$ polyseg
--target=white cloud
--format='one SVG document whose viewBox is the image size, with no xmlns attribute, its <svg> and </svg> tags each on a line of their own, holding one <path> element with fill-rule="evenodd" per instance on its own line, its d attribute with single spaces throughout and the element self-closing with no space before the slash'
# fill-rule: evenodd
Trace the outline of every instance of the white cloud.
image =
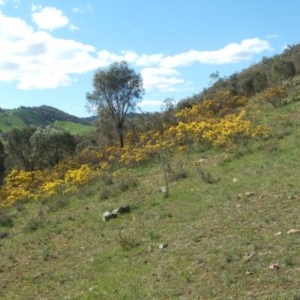
<svg viewBox="0 0 300 300">
<path fill-rule="evenodd" d="M 173 68 L 182 66 L 186 66 L 196 62 L 210 64 L 216 64 L 237 63 L 241 61 L 247 60 L 251 59 L 254 55 L 262 52 L 267 50 L 271 50 L 270 44 L 266 41 L 264 41 L 258 38 L 254 38 L 252 39 L 246 39 L 239 43 L 232 43 L 227 45 L 223 48 L 218 50 L 212 51 L 200 51 L 192 50 L 175 55 L 166 57 L 161 60 L 160 64 L 162 67 Z"/>
<path fill-rule="evenodd" d="M 126 60 L 128 62 L 144 68 L 142 69 L 141 74 L 143 78 L 145 89 L 149 91 L 150 90 L 157 89 L 166 92 L 174 91 L 180 86 L 186 85 L 190 84 L 180 77 L 179 73 L 175 68 L 188 66 L 195 63 L 210 64 L 215 64 L 238 63 L 238 62 L 251 59 L 254 55 L 267 50 L 272 50 L 268 42 L 257 38 L 252 39 L 246 39 L 238 43 L 232 43 L 227 45 L 221 49 L 213 51 L 202 51 L 192 50 L 171 56 L 166 56 L 161 53 L 150 55 L 145 54 L 139 55 L 132 51 L 121 51 L 120 55 L 112 53 L 106 50 L 98 52 L 99 59 L 106 65 L 116 61 Z"/>
<path fill-rule="evenodd" d="M 38 6 L 34 5 L 32 5 L 32 18 L 34 22 L 35 22 L 39 29 L 42 29 L 51 30 L 63 27 L 69 25 L 69 19 L 65 16 L 64 16 L 62 11 L 54 7 L 43 7 L 39 5 Z"/>
<path fill-rule="evenodd" d="M 89 4 L 78 4 L 80 5 L 76 7 L 72 7 L 72 12 L 75 13 L 85 13 L 93 11 L 93 9 L 91 5 Z"/>
<path fill-rule="evenodd" d="M 104 50 L 98 51 L 94 46 L 74 40 L 57 38 L 49 32 L 37 30 L 27 24 L 23 19 L 5 16 L 0 10 L 0 81 L 7 82 L 16 81 L 18 89 L 41 89 L 52 88 L 72 84 L 76 75 L 92 71 L 100 67 L 105 67 L 116 61 L 125 60 L 139 69 L 143 79 L 144 86 L 147 91 L 156 90 L 164 92 L 182 90 L 190 85 L 183 77 L 177 68 L 197 63 L 208 64 L 216 64 L 233 63 L 252 58 L 255 54 L 271 49 L 268 42 L 256 38 L 243 40 L 239 43 L 230 44 L 218 50 L 212 51 L 202 51 L 192 50 L 169 56 L 162 53 L 150 54 L 139 54 L 133 51 L 126 50 L 115 53 Z M 61 11 L 54 8 L 37 6 L 32 5 L 32 10 L 40 29 L 52 29 L 71 24 Z M 45 20 L 38 19 L 43 15 Z"/>
<path fill-rule="evenodd" d="M 160 63 L 164 57 L 165 56 L 161 53 L 157 53 L 159 54 L 149 55 L 143 54 L 137 59 L 136 64 L 140 66 L 147 66 L 156 65 Z"/>
<path fill-rule="evenodd" d="M 100 60 L 105 61 L 105 64 L 111 64 L 112 62 L 125 60 L 129 63 L 137 65 L 137 66 L 146 67 L 160 64 L 163 59 L 164 59 L 164 55 L 161 53 L 156 54 L 152 55 L 142 54 L 140 55 L 132 51 L 125 50 L 121 51 L 120 50 L 120 55 L 112 53 L 107 50 L 102 50 L 98 52 L 98 57 Z"/>
<path fill-rule="evenodd" d="M 149 66 L 157 65 L 163 60 L 164 56 L 162 53 L 160 53 L 152 55 L 143 54 L 139 55 L 132 51 L 121 51 L 122 57 L 118 58 L 121 59 L 126 60 L 127 62 L 135 64 L 138 66 L 146 67 Z"/>
<path fill-rule="evenodd" d="M 81 43 L 73 40 L 61 39 L 56 38 L 46 32 L 40 31 L 35 31 L 22 20 L 18 18 L 6 17 L 0 11 L 0 26 L 1 30 L 0 39 L 1 48 L 0 49 L 0 81 L 18 81 L 18 89 L 35 89 L 54 88 L 72 83 L 71 74 L 75 74 L 84 73 L 95 69 L 95 65 L 99 65 L 99 61 L 95 56 L 96 49 L 93 46 Z M 1 57 L 5 57 L 5 61 L 1 60 Z"/>
<path fill-rule="evenodd" d="M 0 0 L 0 6 L 5 4 L 4 0 Z"/>
<path fill-rule="evenodd" d="M 155 107 L 162 106 L 164 104 L 163 101 L 157 100 L 151 100 L 147 99 L 149 100 L 143 100 L 140 102 L 139 102 L 137 106 L 141 108 L 146 107 Z"/>
<path fill-rule="evenodd" d="M 72 8 L 72 12 L 75 13 L 82 13 L 82 14 L 93 11 L 94 10 L 92 6 L 88 3 L 86 4 L 79 4 L 79 6 L 73 7 Z"/>
<path fill-rule="evenodd" d="M 102 50 L 97 53 L 97 56 L 102 63 L 101 66 L 105 66 L 111 64 L 112 62 L 124 60 L 124 57 L 122 55 L 118 55 L 110 52 L 107 50 Z"/>
<path fill-rule="evenodd" d="M 141 73 L 143 80 L 144 86 L 147 91 L 156 89 L 160 90 L 164 92 L 168 92 L 175 91 L 175 88 L 177 85 L 184 84 L 184 80 L 180 78 L 178 78 L 179 72 L 173 69 L 167 68 L 155 68 L 150 67 L 142 69 Z"/>
</svg>

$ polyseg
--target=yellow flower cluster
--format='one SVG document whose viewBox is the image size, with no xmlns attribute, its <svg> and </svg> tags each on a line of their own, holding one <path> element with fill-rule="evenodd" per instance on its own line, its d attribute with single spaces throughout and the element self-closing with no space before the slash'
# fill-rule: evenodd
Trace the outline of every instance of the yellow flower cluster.
<svg viewBox="0 0 300 300">
<path fill-rule="evenodd" d="M 255 137 L 263 137 L 267 136 L 268 132 L 267 127 L 262 125 L 256 126 L 251 123 L 251 121 L 246 119 L 246 111 L 242 110 L 241 112 L 236 115 L 228 115 L 224 118 L 215 123 L 211 124 L 210 128 L 204 133 L 204 138 L 211 142 L 213 146 L 224 146 L 229 149 L 237 148 L 240 145 L 247 146 L 251 139 Z"/>
<path fill-rule="evenodd" d="M 64 180 L 58 179 L 57 180 L 49 181 L 48 181 L 43 184 L 42 183 L 41 190 L 42 192 L 49 197 L 49 196 L 53 196 L 57 194 L 59 191 L 63 189 L 65 184 Z"/>
<path fill-rule="evenodd" d="M 40 184 L 43 180 L 43 176 L 41 171 L 29 172 L 22 170 L 12 170 L 5 179 L 5 183 L 0 192 L 1 206 L 5 207 L 9 206 L 15 202 L 20 200 L 25 201 L 31 199 L 37 199 L 39 193 L 38 188 Z"/>
<path fill-rule="evenodd" d="M 86 184 L 95 176 L 93 171 L 91 169 L 87 164 L 83 164 L 79 169 L 72 170 L 68 170 L 65 176 L 65 182 L 69 183 L 67 184 L 82 185 Z"/>
<path fill-rule="evenodd" d="M 234 96 L 229 92 L 222 91 L 216 94 L 213 99 L 208 99 L 199 104 L 183 109 L 176 114 L 177 122 L 168 127 L 164 125 L 160 129 L 143 132 L 133 131 L 128 132 L 125 138 L 128 143 L 125 148 L 109 147 L 101 152 L 93 148 L 84 149 L 75 157 L 69 158 L 61 162 L 51 170 L 43 171 L 26 172 L 21 170 L 14 170 L 6 177 L 4 185 L 0 192 L 0 206 L 9 206 L 16 201 L 32 199 L 39 199 L 53 196 L 60 193 L 67 193 L 79 186 L 87 184 L 95 177 L 114 169 L 115 164 L 130 166 L 142 163 L 158 156 L 164 151 L 184 151 L 188 145 L 199 143 L 216 147 L 222 147 L 228 149 L 234 149 L 241 145 L 246 146 L 253 139 L 268 136 L 268 128 L 263 125 L 254 125 L 247 117 L 246 109 L 242 109 L 248 101 L 245 97 Z M 120 173 L 114 172 L 114 178 L 120 177 Z M 91 169 L 91 165 L 99 168 L 95 170 Z"/>
<path fill-rule="evenodd" d="M 65 168 L 65 172 L 63 173 L 64 168 L 61 162 L 57 167 L 52 170 L 44 171 L 36 171 L 28 172 L 21 170 L 12 170 L 5 179 L 5 183 L 0 192 L 0 206 L 5 207 L 10 206 L 17 201 L 24 201 L 33 199 L 37 200 L 53 196 L 62 193 L 67 193 L 71 191 L 73 187 L 86 184 L 98 174 L 90 168 L 87 164 L 83 164 L 79 168 L 70 170 Z"/>
<path fill-rule="evenodd" d="M 274 86 L 267 89 L 262 93 L 262 97 L 263 101 L 265 101 L 271 103 L 274 107 L 278 107 L 284 103 L 284 99 L 287 97 L 287 93 L 285 88 L 280 86 Z"/>
</svg>

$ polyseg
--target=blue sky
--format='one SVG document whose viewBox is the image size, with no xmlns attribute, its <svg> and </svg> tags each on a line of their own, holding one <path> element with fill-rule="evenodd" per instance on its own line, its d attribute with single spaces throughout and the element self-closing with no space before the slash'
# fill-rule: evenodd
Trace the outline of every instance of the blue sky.
<svg viewBox="0 0 300 300">
<path fill-rule="evenodd" d="M 105 68 L 115 61 L 126 60 L 131 68 L 141 74 L 146 92 L 139 106 L 142 111 L 151 111 L 160 110 L 165 98 L 172 98 L 177 101 L 196 94 L 210 85 L 210 74 L 218 71 L 222 77 L 239 72 L 266 57 L 270 57 L 281 53 L 287 45 L 300 44 L 300 36 L 298 32 L 300 5 L 299 0 L 153 0 L 63 0 L 0 0 L 0 108 L 15 108 L 21 106 L 31 106 L 50 105 L 71 114 L 82 117 L 91 115 L 86 108 L 86 93 L 93 91 L 92 82 L 94 71 L 99 68 Z"/>
</svg>

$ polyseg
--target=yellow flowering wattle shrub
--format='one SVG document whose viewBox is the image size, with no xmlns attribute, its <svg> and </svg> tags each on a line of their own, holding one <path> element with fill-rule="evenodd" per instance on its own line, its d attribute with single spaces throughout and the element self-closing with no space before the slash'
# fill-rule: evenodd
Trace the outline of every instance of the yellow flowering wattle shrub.
<svg viewBox="0 0 300 300">
<path fill-rule="evenodd" d="M 65 167 L 62 162 L 51 170 L 40 171 L 33 171 L 29 172 L 21 170 L 12 170 L 6 178 L 0 193 L 0 206 L 5 207 L 11 206 L 13 204 L 18 201 L 31 200 L 38 200 L 54 196 L 63 193 L 68 193 L 76 187 L 86 184 L 91 180 L 97 176 L 97 172 L 92 170 L 87 164 L 83 164 L 77 169 L 67 169 L 68 162 Z"/>
<path fill-rule="evenodd" d="M 56 179 L 58 180 L 49 181 L 45 182 L 41 187 L 40 189 L 44 196 L 47 197 L 53 196 L 57 194 L 61 191 L 62 191 L 65 186 L 65 181 L 60 179 Z"/>
<path fill-rule="evenodd" d="M 234 149 L 241 145 L 247 147 L 249 143 L 252 138 L 266 137 L 268 134 L 268 130 L 266 126 L 260 125 L 256 126 L 251 123 L 251 121 L 246 119 L 246 111 L 242 110 L 241 112 L 235 115 L 228 115 L 217 122 L 213 123 L 210 127 L 204 134 L 204 138 L 211 142 L 213 146 L 223 146 L 228 149 Z"/>
<path fill-rule="evenodd" d="M 285 88 L 280 86 L 272 86 L 267 89 L 262 93 L 262 97 L 263 101 L 268 102 L 274 106 L 275 108 L 280 106 L 283 105 L 284 101 L 284 100 L 287 96 L 287 93 Z"/>
<path fill-rule="evenodd" d="M 81 164 L 93 164 L 95 165 L 100 163 L 104 156 L 102 152 L 94 148 L 93 148 L 87 147 L 89 148 L 84 148 L 77 156 L 77 161 Z"/>
<path fill-rule="evenodd" d="M 251 140 L 268 136 L 268 128 L 260 124 L 254 124 L 248 117 L 244 108 L 247 103 L 246 97 L 235 96 L 228 92 L 223 91 L 216 94 L 213 99 L 208 99 L 189 108 L 185 108 L 177 112 L 171 125 L 164 123 L 156 129 L 140 131 L 136 128 L 132 131 L 127 132 L 125 139 L 127 143 L 124 148 L 113 146 L 100 151 L 94 148 L 87 148 L 80 151 L 76 157 L 69 157 L 58 163 L 54 168 L 49 170 L 28 172 L 20 170 L 13 170 L 6 178 L 0 193 L 0 206 L 9 206 L 17 201 L 33 199 L 40 199 L 54 196 L 61 193 L 68 193 L 80 186 L 87 184 L 96 176 L 100 177 L 114 171 L 121 166 L 132 167 L 161 156 L 162 153 L 170 153 L 176 151 L 185 151 L 189 145 L 198 144 L 207 147 L 220 147 L 230 150 L 243 146 L 248 147 Z M 284 96 L 283 91 L 276 89 L 268 92 L 271 97 Z M 120 173 L 114 173 L 114 180 L 120 177 Z"/>
<path fill-rule="evenodd" d="M 82 185 L 86 184 L 92 179 L 95 177 L 95 172 L 92 171 L 90 167 L 86 164 L 84 164 L 78 169 L 72 170 L 68 170 L 65 176 L 65 182 L 72 185 L 73 184 L 79 186 L 77 185 Z"/>
<path fill-rule="evenodd" d="M 248 103 L 248 99 L 244 96 L 238 96 L 234 95 L 229 91 L 220 91 L 215 94 L 212 99 L 206 99 L 200 104 L 193 105 L 191 108 L 185 108 L 176 113 L 176 117 L 180 120 L 184 122 L 189 122 L 202 119 L 209 119 L 223 117 L 228 114 L 232 114 L 236 111 L 244 107 Z"/>
<path fill-rule="evenodd" d="M 14 170 L 9 173 L 5 179 L 4 184 L 1 189 L 1 206 L 6 207 L 12 205 L 14 202 L 22 200 L 39 199 L 39 186 L 43 181 L 43 177 L 41 171 L 32 172 L 21 170 Z"/>
</svg>

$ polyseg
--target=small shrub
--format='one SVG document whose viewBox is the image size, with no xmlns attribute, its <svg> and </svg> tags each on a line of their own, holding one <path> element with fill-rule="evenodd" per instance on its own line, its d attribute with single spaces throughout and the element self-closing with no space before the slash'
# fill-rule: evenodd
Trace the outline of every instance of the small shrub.
<svg viewBox="0 0 300 300">
<path fill-rule="evenodd" d="M 282 106 L 286 102 L 285 98 L 287 97 L 287 93 L 285 88 L 278 86 L 272 86 L 267 89 L 262 93 L 262 97 L 263 101 L 265 101 L 271 104 L 275 108 Z"/>
<path fill-rule="evenodd" d="M 203 181 L 204 182 L 210 184 L 214 184 L 219 182 L 220 178 L 213 178 L 211 174 L 210 173 L 206 171 L 201 168 L 198 168 L 198 172 L 199 172 L 201 177 Z"/>
<path fill-rule="evenodd" d="M 129 250 L 138 246 L 139 246 L 140 243 L 134 238 L 132 234 L 123 232 L 120 231 L 118 237 L 118 241 L 123 250 Z"/>
<path fill-rule="evenodd" d="M 0 225 L 4 227 L 11 227 L 15 224 L 14 223 L 12 216 L 8 214 L 9 213 L 3 210 L 2 212 L 0 209 Z"/>
<path fill-rule="evenodd" d="M 111 187 L 110 187 L 105 186 L 101 187 L 99 195 L 99 199 L 102 200 L 106 200 L 114 196 L 115 192 L 114 191 Z"/>
<path fill-rule="evenodd" d="M 177 181 L 181 179 L 183 179 L 187 178 L 187 172 L 185 168 L 184 163 L 181 161 L 177 161 L 173 167 L 171 168 L 170 169 L 170 180 Z"/>
<path fill-rule="evenodd" d="M 4 272 L 5 268 L 4 265 L 0 264 L 0 273 Z"/>
<path fill-rule="evenodd" d="M 100 177 L 101 181 L 103 184 L 108 186 L 113 184 L 114 182 L 113 183 L 113 178 L 111 174 L 108 174 L 106 173 L 104 174 Z"/>
<path fill-rule="evenodd" d="M 49 246 L 45 246 L 43 249 L 43 259 L 44 261 L 48 261 L 50 257 L 50 248 Z"/>
<path fill-rule="evenodd" d="M 0 235 L 0 240 L 5 238 L 9 237 L 9 232 L 5 231 L 2 232 L 1 230 Z"/>
<path fill-rule="evenodd" d="M 33 218 L 29 220 L 27 224 L 25 225 L 24 230 L 26 232 L 30 232 L 35 231 L 43 227 L 44 227 L 45 224 L 44 219 L 43 219 L 39 217 L 33 217 Z"/>
<path fill-rule="evenodd" d="M 14 263 L 17 262 L 17 258 L 16 257 L 13 253 L 9 253 L 8 255 L 8 259 L 12 262 Z"/>
<path fill-rule="evenodd" d="M 49 204 L 49 210 L 52 211 L 57 211 L 67 206 L 69 202 L 69 200 L 65 197 L 59 197 L 57 200 L 53 201 Z"/>
<path fill-rule="evenodd" d="M 149 239 L 152 240 L 156 240 L 160 238 L 161 237 L 152 230 L 151 229 L 148 233 Z"/>
<path fill-rule="evenodd" d="M 296 263 L 294 258 L 290 256 L 289 256 L 285 258 L 285 262 L 286 266 L 291 267 L 293 267 L 298 264 Z"/>
<path fill-rule="evenodd" d="M 43 206 L 41 206 L 37 214 L 31 218 L 25 226 L 24 229 L 25 232 L 29 232 L 38 230 L 39 229 L 44 227 L 45 225 L 46 214 L 45 209 Z"/>
<path fill-rule="evenodd" d="M 130 174 L 126 174 L 118 178 L 116 185 L 118 190 L 122 192 L 124 192 L 132 188 L 136 187 L 138 183 L 137 179 L 132 175 Z"/>
</svg>

